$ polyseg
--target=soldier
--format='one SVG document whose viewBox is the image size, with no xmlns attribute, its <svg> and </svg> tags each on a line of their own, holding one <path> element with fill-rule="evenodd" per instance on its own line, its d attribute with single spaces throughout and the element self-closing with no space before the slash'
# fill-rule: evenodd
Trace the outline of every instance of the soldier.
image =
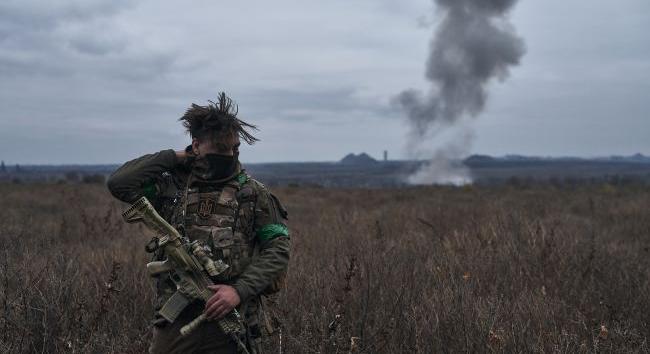
<svg viewBox="0 0 650 354">
<path fill-rule="evenodd" d="M 289 261 L 290 243 L 287 225 L 287 212 L 278 199 L 263 184 L 250 177 L 238 160 L 240 138 L 250 145 L 258 140 L 246 130 L 257 128 L 237 118 L 237 107 L 225 93 L 220 93 L 217 102 L 204 106 L 193 104 L 180 119 L 192 138 L 192 144 L 182 151 L 165 150 L 129 161 L 114 172 L 106 183 L 113 196 L 130 204 L 145 195 L 163 218 L 191 240 L 199 240 L 210 248 L 215 259 L 221 259 L 230 266 L 225 275 L 215 280 L 214 295 L 205 303 L 195 302 L 186 307 L 174 322 L 170 323 L 156 312 L 153 321 L 153 338 L 149 353 L 237 353 L 237 344 L 221 331 L 215 321 L 205 322 L 187 337 L 181 337 L 179 329 L 203 312 L 212 320 L 221 318 L 236 307 L 242 315 L 247 328 L 245 341 L 251 353 L 260 353 L 262 315 L 260 295 L 279 291 Z M 156 311 L 160 310 L 176 289 L 168 274 L 164 273 L 155 277 L 156 290 Z M 153 260 L 165 260 L 163 251 L 149 249 L 153 254 Z"/>
</svg>

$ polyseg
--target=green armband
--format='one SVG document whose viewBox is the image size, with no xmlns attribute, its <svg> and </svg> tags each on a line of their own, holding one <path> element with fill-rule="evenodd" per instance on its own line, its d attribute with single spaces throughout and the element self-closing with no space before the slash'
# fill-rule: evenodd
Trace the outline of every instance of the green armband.
<svg viewBox="0 0 650 354">
<path fill-rule="evenodd" d="M 277 237 L 284 236 L 289 236 L 288 229 L 286 225 L 280 224 L 267 224 L 258 230 L 256 234 L 258 238 L 262 241 L 266 241 Z"/>
<path fill-rule="evenodd" d="M 237 179 L 239 184 L 242 185 L 247 182 L 248 178 L 246 174 L 242 172 L 236 177 Z"/>
</svg>

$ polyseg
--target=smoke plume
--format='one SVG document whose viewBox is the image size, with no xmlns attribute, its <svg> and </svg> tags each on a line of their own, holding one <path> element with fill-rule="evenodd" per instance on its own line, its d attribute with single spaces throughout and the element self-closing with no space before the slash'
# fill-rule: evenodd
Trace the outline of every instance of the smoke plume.
<svg viewBox="0 0 650 354">
<path fill-rule="evenodd" d="M 405 110 L 411 129 L 409 149 L 412 151 L 428 137 L 435 136 L 439 131 L 456 124 L 464 117 L 475 117 L 483 111 L 487 97 L 487 86 L 493 78 L 504 81 L 509 73 L 509 68 L 518 64 L 525 51 L 524 41 L 515 32 L 507 17 L 509 11 L 518 0 L 433 0 L 442 19 L 434 35 L 426 68 L 426 78 L 432 85 L 429 92 L 425 93 L 412 89 L 404 91 L 397 96 L 396 100 Z M 413 176 L 409 180 L 415 183 L 455 183 L 459 180 L 466 180 L 469 176 L 466 170 L 449 161 L 461 158 L 463 154 L 468 152 L 471 141 L 462 141 L 439 149 L 432 160 Z"/>
</svg>

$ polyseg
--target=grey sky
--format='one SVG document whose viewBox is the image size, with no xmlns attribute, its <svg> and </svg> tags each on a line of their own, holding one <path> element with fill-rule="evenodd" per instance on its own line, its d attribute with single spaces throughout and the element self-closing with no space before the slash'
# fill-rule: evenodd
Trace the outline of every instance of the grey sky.
<svg viewBox="0 0 650 354">
<path fill-rule="evenodd" d="M 430 0 L 247 1 L 243 2 L 189 1 L 68 0 L 53 2 L 26 0 L 3 0 L 0 4 L 0 158 L 10 163 L 114 163 L 165 148 L 181 149 L 189 142 L 177 119 L 192 102 L 203 104 L 224 89 L 239 103 L 241 117 L 261 127 L 259 144 L 242 150 L 242 160 L 254 162 L 282 161 L 337 160 L 347 153 L 365 151 L 378 158 L 385 148 L 393 158 L 404 158 L 408 129 L 401 111 L 390 105 L 390 98 L 408 87 L 425 88 L 424 69 L 435 18 Z M 527 53 L 505 83 L 492 85 L 485 113 L 467 123 L 475 138 L 470 151 L 489 154 L 594 155 L 650 153 L 650 7 L 648 0 L 595 1 L 579 0 L 520 0 L 511 15 L 519 35 L 526 41 Z"/>
</svg>

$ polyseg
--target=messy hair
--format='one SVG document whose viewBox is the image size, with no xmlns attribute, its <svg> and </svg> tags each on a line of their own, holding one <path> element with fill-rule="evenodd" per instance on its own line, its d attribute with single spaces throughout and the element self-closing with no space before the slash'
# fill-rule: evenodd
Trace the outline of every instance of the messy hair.
<svg viewBox="0 0 650 354">
<path fill-rule="evenodd" d="M 183 125 L 193 138 L 202 139 L 208 138 L 217 141 L 230 134 L 235 134 L 240 136 L 240 138 L 250 145 L 260 140 L 251 134 L 245 129 L 258 130 L 256 126 L 245 122 L 237 118 L 238 108 L 237 104 L 229 97 L 223 91 L 218 94 L 217 102 L 209 101 L 208 106 L 203 106 L 192 103 L 191 107 L 187 109 L 184 115 L 179 119 Z"/>
</svg>

